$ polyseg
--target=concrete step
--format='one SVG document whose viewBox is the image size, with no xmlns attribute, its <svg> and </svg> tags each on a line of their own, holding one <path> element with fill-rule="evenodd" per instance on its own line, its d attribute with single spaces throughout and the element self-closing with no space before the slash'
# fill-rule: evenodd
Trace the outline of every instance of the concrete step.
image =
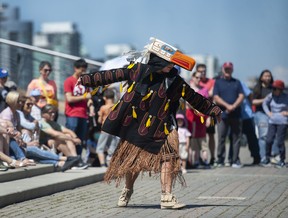
<svg viewBox="0 0 288 218">
<path fill-rule="evenodd" d="M 36 176 L 45 174 L 52 173 L 56 171 L 52 164 L 39 164 L 38 165 L 14 169 L 10 169 L 7 171 L 0 171 L 0 183 L 18 180 L 20 179 L 29 178 Z"/>
<path fill-rule="evenodd" d="M 101 181 L 102 181 L 105 173 L 105 169 L 96 167 L 91 167 L 85 170 L 69 170 L 64 173 L 60 172 L 55 172 L 39 175 L 34 174 L 38 171 L 36 165 L 34 170 L 32 167 L 28 167 L 25 172 L 18 173 L 26 176 L 24 177 L 13 181 L 9 180 L 0 184 L 0 208 L 11 204 L 29 200 L 53 194 L 59 192 L 71 189 Z M 34 177 L 29 177 L 29 171 L 34 171 L 30 173 Z M 2 173 L 9 173 L 9 171 Z M 23 169 L 19 170 L 23 171 Z"/>
</svg>

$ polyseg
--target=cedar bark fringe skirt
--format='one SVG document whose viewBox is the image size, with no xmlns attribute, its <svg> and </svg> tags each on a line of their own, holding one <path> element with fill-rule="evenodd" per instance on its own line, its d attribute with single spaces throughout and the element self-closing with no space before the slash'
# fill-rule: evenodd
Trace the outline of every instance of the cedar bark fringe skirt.
<svg viewBox="0 0 288 218">
<path fill-rule="evenodd" d="M 148 172 L 150 177 L 152 174 L 159 175 L 161 171 L 161 167 L 163 162 L 170 162 L 171 166 L 171 173 L 173 178 L 177 178 L 177 179 L 183 187 L 186 185 L 180 169 L 179 148 L 179 143 L 178 134 L 177 130 L 173 130 L 168 136 L 166 141 L 162 146 L 160 152 L 156 154 L 148 152 L 146 150 L 128 142 L 126 140 L 122 140 L 117 147 L 110 161 L 110 164 L 104 177 L 104 182 L 110 183 L 113 179 L 116 183 L 116 186 L 118 186 L 123 178 L 127 173 L 131 173 L 133 175 L 141 173 Z M 175 185 L 175 179 L 174 182 Z"/>
</svg>

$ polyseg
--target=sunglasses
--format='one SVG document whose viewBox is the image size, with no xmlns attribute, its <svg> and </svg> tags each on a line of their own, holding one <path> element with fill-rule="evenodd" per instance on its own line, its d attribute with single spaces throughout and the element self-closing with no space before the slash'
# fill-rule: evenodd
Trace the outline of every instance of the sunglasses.
<svg viewBox="0 0 288 218">
<path fill-rule="evenodd" d="M 55 114 L 55 111 L 48 111 L 47 113 L 52 115 Z"/>
<path fill-rule="evenodd" d="M 45 73 L 52 72 L 52 69 L 43 69 L 43 70 Z"/>
<path fill-rule="evenodd" d="M 33 103 L 26 103 L 25 105 L 28 107 L 32 107 L 33 105 Z"/>
</svg>

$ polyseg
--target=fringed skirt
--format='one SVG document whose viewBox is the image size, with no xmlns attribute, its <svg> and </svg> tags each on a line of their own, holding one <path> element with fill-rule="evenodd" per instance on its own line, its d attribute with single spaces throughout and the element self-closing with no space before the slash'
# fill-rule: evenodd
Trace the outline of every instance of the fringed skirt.
<svg viewBox="0 0 288 218">
<path fill-rule="evenodd" d="M 113 179 L 116 183 L 117 187 L 128 172 L 133 175 L 141 173 L 148 172 L 149 176 L 153 175 L 158 175 L 161 171 L 161 167 L 163 162 L 169 162 L 171 167 L 168 168 L 172 170 L 171 171 L 172 177 L 177 179 L 184 187 L 185 181 L 183 177 L 180 169 L 179 148 L 179 142 L 177 130 L 173 130 L 168 136 L 159 153 L 157 154 L 151 153 L 147 151 L 142 148 L 123 140 L 119 144 L 114 153 L 112 158 L 111 158 L 109 167 L 105 175 L 104 180 L 109 184 Z"/>
</svg>

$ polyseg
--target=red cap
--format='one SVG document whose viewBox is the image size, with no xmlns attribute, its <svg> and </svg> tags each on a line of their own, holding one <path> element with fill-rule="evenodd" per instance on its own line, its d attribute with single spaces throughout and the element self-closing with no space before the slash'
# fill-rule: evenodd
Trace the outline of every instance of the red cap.
<svg viewBox="0 0 288 218">
<path fill-rule="evenodd" d="M 272 85 L 272 87 L 280 89 L 284 89 L 285 87 L 285 85 L 283 81 L 281 80 L 275 80 Z"/>
<path fill-rule="evenodd" d="M 226 68 L 234 69 L 233 68 L 233 64 L 230 62 L 225 62 L 223 65 L 224 70 Z"/>
</svg>

